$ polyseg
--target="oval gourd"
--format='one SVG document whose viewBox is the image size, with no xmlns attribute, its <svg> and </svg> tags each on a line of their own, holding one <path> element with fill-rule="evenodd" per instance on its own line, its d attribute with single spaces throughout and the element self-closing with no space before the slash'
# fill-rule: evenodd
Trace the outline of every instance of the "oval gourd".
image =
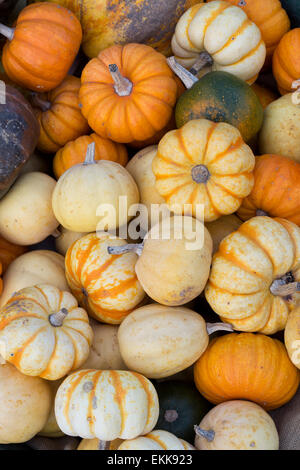
<svg viewBox="0 0 300 470">
<path fill-rule="evenodd" d="M 157 429 L 142 437 L 138 437 L 134 439 L 130 440 L 125 440 L 118 448 L 118 450 L 171 450 L 196 450 L 193 446 L 184 440 L 179 438 L 173 434 L 164 430 L 159 430 Z"/>
<path fill-rule="evenodd" d="M 244 333 L 238 334 L 233 333 L 213 339 L 204 353 L 194 365 L 194 377 L 196 386 L 201 394 L 212 403 L 216 404 L 231 400 L 241 399 L 255 402 L 267 410 L 278 408 L 291 400 L 298 388 L 300 380 L 300 372 L 291 362 L 284 346 L 280 341 L 261 334 Z"/>
<path fill-rule="evenodd" d="M 134 372 L 124 371 L 85 370 L 76 372 L 67 377 L 58 390 L 55 401 L 55 412 L 58 425 L 65 434 L 90 439 L 97 438 L 104 441 L 109 441 L 117 439 L 132 439 L 140 435 L 146 434 L 153 429 L 157 421 L 159 409 L 157 394 L 154 387 L 150 381 L 141 375 Z"/>
<path fill-rule="evenodd" d="M 256 404 L 248 401 L 234 400 L 222 403 L 210 410 L 200 423 L 200 425 L 195 427 L 196 433 L 195 445 L 198 450 L 279 450 L 279 436 L 274 422 L 267 412 Z"/>
<path fill-rule="evenodd" d="M 289 315 L 285 329 L 284 334 L 284 339 L 286 348 L 291 361 L 300 370 L 300 308 L 296 307 Z"/>
</svg>

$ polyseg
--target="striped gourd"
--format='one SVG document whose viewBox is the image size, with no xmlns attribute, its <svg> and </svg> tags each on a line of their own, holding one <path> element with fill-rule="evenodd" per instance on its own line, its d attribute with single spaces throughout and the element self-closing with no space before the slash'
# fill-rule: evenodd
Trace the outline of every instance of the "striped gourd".
<svg viewBox="0 0 300 470">
<path fill-rule="evenodd" d="M 73 293 L 80 303 L 89 313 L 92 317 L 105 323 L 118 324 L 143 300 L 145 294 L 139 282 L 135 273 L 135 266 L 138 256 L 133 253 L 128 253 L 120 255 L 109 255 L 107 249 L 108 245 L 125 245 L 126 241 L 119 238 L 113 238 L 106 234 L 97 235 L 96 232 L 83 237 L 71 245 L 67 252 L 65 260 L 66 275 L 68 283 Z"/>
<path fill-rule="evenodd" d="M 193 446 L 184 440 L 177 437 L 173 434 L 169 432 L 162 430 L 155 430 L 145 436 L 136 438 L 136 439 L 124 441 L 119 447 L 118 450 L 196 450 Z"/>
<path fill-rule="evenodd" d="M 140 435 L 146 434 L 152 431 L 158 419 L 159 411 L 158 397 L 155 389 L 151 382 L 143 376 L 135 372 L 110 370 L 104 371 L 90 369 L 76 372 L 66 378 L 58 390 L 55 402 L 55 412 L 58 425 L 65 434 L 90 439 L 97 438 L 104 441 L 109 441 L 117 439 L 132 439 Z"/>
</svg>

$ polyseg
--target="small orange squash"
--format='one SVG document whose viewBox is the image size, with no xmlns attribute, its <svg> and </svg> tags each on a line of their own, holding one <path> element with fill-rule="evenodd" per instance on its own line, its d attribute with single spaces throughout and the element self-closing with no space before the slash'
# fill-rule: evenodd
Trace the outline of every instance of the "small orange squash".
<svg viewBox="0 0 300 470">
<path fill-rule="evenodd" d="M 128 155 L 125 145 L 117 143 L 105 138 L 101 137 L 94 133 L 93 134 L 79 137 L 77 139 L 67 143 L 64 147 L 59 150 L 56 154 L 53 161 L 53 168 L 54 174 L 57 179 L 67 170 L 74 165 L 84 162 L 88 146 L 93 142 L 95 143 L 95 160 L 108 160 L 116 162 L 123 166 L 127 165 Z"/>
<path fill-rule="evenodd" d="M 194 377 L 196 386 L 200 393 L 211 402 L 216 404 L 235 399 L 242 399 L 252 401 L 268 410 L 277 408 L 288 402 L 296 393 L 300 380 L 300 373 L 290 360 L 283 344 L 279 341 L 261 334 L 242 333 L 242 334 L 231 333 L 212 340 L 205 352 L 198 360 L 194 367 Z"/>
<path fill-rule="evenodd" d="M 0 237 L 0 261 L 2 265 L 2 269 L 3 273 L 5 272 L 10 263 L 16 259 L 19 256 L 23 254 L 27 251 L 27 248 L 23 246 L 17 245 L 9 242 L 1 236 Z"/>
<path fill-rule="evenodd" d="M 82 31 L 80 23 L 73 13 L 59 5 L 47 2 L 30 5 L 23 9 L 18 18 L 14 29 L 0 25 L 0 33 L 6 36 L 8 40 L 3 49 L 2 61 L 5 72 L 12 81 L 28 89 L 39 92 L 52 90 L 62 82 L 74 60 L 79 49 L 82 38 Z"/>
<path fill-rule="evenodd" d="M 276 80 L 279 90 L 282 95 L 286 94 L 294 90 L 293 82 L 300 79 L 300 28 L 294 28 L 283 36 L 274 53 L 273 58 L 273 74 Z"/>
<path fill-rule="evenodd" d="M 250 194 L 243 201 L 241 206 L 238 211 L 238 216 L 243 220 L 247 220 L 257 215 L 267 215 L 271 217 L 277 217 L 284 218 L 300 226 L 300 163 L 286 157 L 278 155 L 263 155 L 256 158 L 256 162 L 254 172 L 254 186 Z"/>
<path fill-rule="evenodd" d="M 89 127 L 86 120 L 82 114 L 79 105 L 79 99 L 80 79 L 76 77 L 69 75 L 63 81 L 60 85 L 50 92 L 44 95 L 35 94 L 31 100 L 40 125 L 40 135 L 37 148 L 42 151 L 48 153 L 56 152 L 68 142 L 76 138 L 89 132 Z"/>
<path fill-rule="evenodd" d="M 82 105 L 82 112 L 87 119 L 91 128 L 99 135 L 121 143 L 129 143 L 136 140 L 140 141 L 150 138 L 166 126 L 172 114 L 172 110 L 177 98 L 177 85 L 173 74 L 166 61 L 165 57 L 148 46 L 140 44 L 131 43 L 124 46 L 113 46 L 106 49 L 88 63 L 84 69 L 81 78 L 82 86 L 80 90 L 80 98 Z"/>
</svg>

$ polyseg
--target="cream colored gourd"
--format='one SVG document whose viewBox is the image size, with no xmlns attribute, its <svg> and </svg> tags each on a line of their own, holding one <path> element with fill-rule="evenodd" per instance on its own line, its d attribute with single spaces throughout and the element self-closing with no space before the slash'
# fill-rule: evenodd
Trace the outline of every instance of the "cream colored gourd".
<svg viewBox="0 0 300 470">
<path fill-rule="evenodd" d="M 54 213 L 57 219 L 62 226 L 70 230 L 77 232 L 93 232 L 107 229 L 112 230 L 127 223 L 129 219 L 128 213 L 120 201 L 120 196 L 126 197 L 127 207 L 139 203 L 139 194 L 137 186 L 132 177 L 124 167 L 117 163 L 111 161 L 101 160 L 95 161 L 94 157 L 95 149 L 95 142 L 88 146 L 85 162 L 82 164 L 75 165 L 61 175 L 57 183 L 53 193 L 52 204 Z M 105 217 L 105 221 L 101 220 Z"/>
<path fill-rule="evenodd" d="M 37 243 L 43 240 L 55 231 L 59 224 L 54 215 L 51 204 L 52 195 L 56 182 L 53 178 L 43 173 L 37 172 L 32 172 L 21 175 L 6 195 L 0 200 L 0 234 L 7 240 L 13 243 L 21 245 L 29 245 Z"/>
<path fill-rule="evenodd" d="M 196 450 L 193 446 L 184 440 L 177 437 L 173 434 L 169 432 L 162 430 L 156 430 L 144 436 L 136 438 L 132 440 L 125 440 L 118 448 L 118 450 Z"/>
<path fill-rule="evenodd" d="M 0 365 L 0 444 L 19 443 L 25 442 L 29 440 L 42 430 L 46 423 L 51 409 L 51 390 L 48 383 L 40 378 L 36 377 L 30 377 L 22 374 L 12 365 L 7 363 Z"/>
<path fill-rule="evenodd" d="M 64 265 L 64 260 L 63 256 L 53 251 L 47 250 L 36 250 L 24 254 L 15 259 L 9 266 L 3 277 L 4 288 L 0 298 L 0 309 L 4 306 L 14 292 L 18 291 L 26 287 L 48 283 L 58 288 L 63 291 L 69 291 L 69 287 L 65 276 Z"/>
<path fill-rule="evenodd" d="M 75 298 L 68 292 L 64 292 L 51 285 L 41 284 L 36 286 L 25 288 L 15 293 L 0 311 L 0 345 L 2 345 L 1 354 L 4 359 L 12 364 L 25 375 L 38 376 L 50 380 L 58 380 L 82 365 L 88 357 L 93 336 L 86 311 L 79 307 Z"/>
<path fill-rule="evenodd" d="M 210 410 L 202 420 L 199 426 L 195 426 L 195 430 L 196 434 L 195 443 L 196 448 L 200 450 L 279 450 L 279 437 L 274 422 L 268 413 L 258 405 L 252 402 L 240 400 L 234 400 L 222 403 Z"/>
<path fill-rule="evenodd" d="M 66 253 L 69 247 L 76 241 L 86 235 L 86 232 L 75 232 L 67 229 L 62 226 L 60 226 L 58 230 L 60 234 L 56 237 L 55 242 L 55 246 L 58 252 L 64 256 L 65 256 Z"/>
<path fill-rule="evenodd" d="M 140 373 L 150 378 L 164 378 L 186 369 L 200 357 L 207 347 L 209 340 L 209 333 L 221 329 L 232 331 L 230 325 L 223 323 L 207 325 L 201 315 L 189 309 L 182 307 L 168 307 L 156 304 L 151 304 L 139 308 L 130 313 L 119 327 L 118 338 L 121 355 L 125 363 L 129 369 Z"/>
<path fill-rule="evenodd" d="M 58 390 L 55 402 L 55 412 L 57 421 L 60 428 L 65 434 L 90 439 L 97 438 L 104 441 L 109 441 L 117 439 L 131 439 L 149 433 L 155 426 L 158 419 L 159 411 L 158 397 L 155 389 L 151 382 L 141 375 L 130 371 L 120 371 L 87 370 L 76 372 L 66 378 Z"/>
<path fill-rule="evenodd" d="M 161 222 L 154 225 L 146 235 L 143 244 L 138 245 L 134 244 L 121 247 L 114 247 L 112 242 L 108 249 L 110 254 L 118 254 L 134 250 L 139 256 L 135 269 L 138 279 L 143 288 L 152 300 L 164 305 L 174 306 L 183 305 L 197 297 L 204 290 L 209 274 L 212 251 L 212 240 L 208 231 L 201 222 L 191 217 L 177 216 L 164 218 Z"/>
<path fill-rule="evenodd" d="M 264 63 L 266 55 L 266 48 L 259 29 L 247 16 L 243 10 L 225 1 L 214 1 L 210 3 L 199 3 L 192 7 L 184 13 L 178 22 L 172 40 L 172 49 L 177 61 L 182 65 L 188 68 L 193 67 L 197 73 L 205 66 L 211 66 L 212 70 L 229 72 L 246 81 L 253 83 Z"/>
<path fill-rule="evenodd" d="M 264 121 L 259 136 L 259 146 L 260 154 L 274 154 L 289 157 L 299 162 L 300 162 L 300 104 L 293 104 L 293 94 L 291 93 L 283 96 L 269 104 L 264 111 Z"/>
<path fill-rule="evenodd" d="M 220 243 L 225 237 L 234 231 L 238 229 L 243 222 L 234 214 L 225 216 L 221 217 L 215 221 L 206 223 L 205 225 L 209 232 L 212 238 L 213 242 L 213 255 L 217 251 Z"/>
<path fill-rule="evenodd" d="M 289 356 L 292 363 L 300 370 L 300 307 L 296 307 L 289 315 L 285 329 L 284 336 L 285 345 Z"/>
<path fill-rule="evenodd" d="M 56 420 L 54 406 L 55 398 L 57 391 L 63 380 L 64 379 L 59 379 L 61 380 L 53 381 L 47 381 L 50 386 L 52 397 L 52 401 L 51 410 L 47 421 L 45 425 L 42 430 L 37 434 L 40 436 L 51 438 L 60 437 L 64 436 L 64 434 L 60 429 L 58 425 Z"/>
</svg>

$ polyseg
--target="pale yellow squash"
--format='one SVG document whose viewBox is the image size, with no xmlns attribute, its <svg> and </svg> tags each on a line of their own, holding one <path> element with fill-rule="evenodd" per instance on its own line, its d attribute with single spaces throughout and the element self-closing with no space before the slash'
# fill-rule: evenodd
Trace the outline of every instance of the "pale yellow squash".
<svg viewBox="0 0 300 470">
<path fill-rule="evenodd" d="M 300 307 L 298 306 L 289 314 L 287 322 L 285 329 L 284 336 L 285 345 L 290 358 L 293 364 L 300 370 Z"/>
<path fill-rule="evenodd" d="M 76 241 L 86 235 L 86 232 L 75 232 L 67 229 L 62 226 L 60 226 L 58 230 L 59 233 L 55 240 L 55 245 L 56 249 L 61 255 L 65 256 L 66 253 L 69 247 Z"/>
</svg>

